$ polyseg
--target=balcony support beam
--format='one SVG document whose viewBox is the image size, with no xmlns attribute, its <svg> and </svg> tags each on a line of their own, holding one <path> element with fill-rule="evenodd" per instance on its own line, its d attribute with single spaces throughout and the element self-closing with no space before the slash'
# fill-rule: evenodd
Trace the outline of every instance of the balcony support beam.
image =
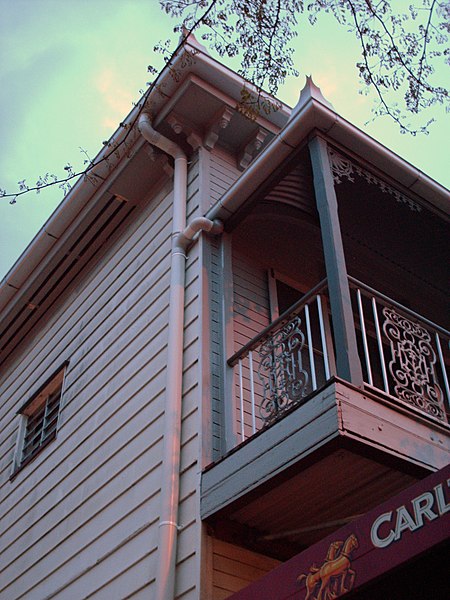
<svg viewBox="0 0 450 600">
<path fill-rule="evenodd" d="M 320 220 L 322 240 L 328 283 L 336 350 L 336 363 L 337 375 L 359 387 L 363 387 L 363 378 L 360 360 L 358 353 L 349 286 L 342 239 L 338 214 L 338 208 L 331 166 L 329 161 L 326 141 L 317 135 L 309 141 L 309 148 L 312 164 L 316 202 Z"/>
</svg>

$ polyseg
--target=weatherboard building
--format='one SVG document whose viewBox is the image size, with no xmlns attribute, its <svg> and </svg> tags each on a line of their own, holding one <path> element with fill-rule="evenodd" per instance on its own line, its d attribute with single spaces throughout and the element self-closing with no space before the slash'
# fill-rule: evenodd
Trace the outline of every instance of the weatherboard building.
<svg viewBox="0 0 450 600">
<path fill-rule="evenodd" d="M 248 119 L 239 106 L 244 80 L 214 60 L 192 37 L 174 64 L 180 77 L 166 75 L 144 111 L 136 106 L 99 157 L 109 157 L 78 182 L 5 278 L 0 289 L 0 396 L 1 402 L 0 599 L 203 599 L 328 600 L 346 595 L 356 598 L 444 598 L 450 515 L 448 341 L 448 191 L 338 115 L 309 78 L 293 111 L 286 107 Z"/>
</svg>

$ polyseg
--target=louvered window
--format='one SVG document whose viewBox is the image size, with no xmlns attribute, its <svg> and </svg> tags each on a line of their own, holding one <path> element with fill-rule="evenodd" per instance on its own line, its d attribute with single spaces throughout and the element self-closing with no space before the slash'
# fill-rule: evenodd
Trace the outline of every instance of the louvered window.
<svg viewBox="0 0 450 600">
<path fill-rule="evenodd" d="M 21 409 L 20 413 L 26 417 L 26 422 L 24 430 L 21 456 L 20 461 L 20 466 L 22 466 L 32 458 L 45 446 L 56 437 L 58 420 L 63 383 L 64 373 L 64 367 L 57 374 L 52 377 L 38 393 L 29 400 L 25 406 Z"/>
</svg>

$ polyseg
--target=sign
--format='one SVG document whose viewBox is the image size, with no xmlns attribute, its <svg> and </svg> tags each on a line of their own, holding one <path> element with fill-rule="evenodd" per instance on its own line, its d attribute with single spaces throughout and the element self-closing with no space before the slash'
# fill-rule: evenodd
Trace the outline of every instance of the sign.
<svg viewBox="0 0 450 600">
<path fill-rule="evenodd" d="M 338 597 L 371 581 L 437 545 L 450 537 L 450 464 L 443 469 L 412 486 L 365 515 L 342 528 L 281 565 L 256 582 L 231 596 L 231 600 L 285 600 L 289 599 L 304 600 L 320 600 Z"/>
</svg>

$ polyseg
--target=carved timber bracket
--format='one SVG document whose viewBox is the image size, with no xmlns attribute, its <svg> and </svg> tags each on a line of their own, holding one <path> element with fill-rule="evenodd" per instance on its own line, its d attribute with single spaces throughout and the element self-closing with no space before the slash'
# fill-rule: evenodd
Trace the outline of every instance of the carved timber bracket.
<svg viewBox="0 0 450 600">
<path fill-rule="evenodd" d="M 201 138 L 186 121 L 181 118 L 176 114 L 172 113 L 167 119 L 167 123 L 171 126 L 172 130 L 179 136 L 183 132 L 186 136 L 186 142 L 194 149 L 192 150 L 197 150 L 202 144 Z"/>
<path fill-rule="evenodd" d="M 205 135 L 204 142 L 204 146 L 209 150 L 213 149 L 220 135 L 220 131 L 228 126 L 231 119 L 234 113 L 232 109 L 227 106 L 225 106 L 216 116 Z"/>
<path fill-rule="evenodd" d="M 181 133 L 186 129 L 186 125 L 183 121 L 183 120 L 173 114 L 172 114 L 167 118 L 167 122 L 171 127 L 172 129 L 177 135 Z"/>
<path fill-rule="evenodd" d="M 396 201 L 404 204 L 411 210 L 415 212 L 420 212 L 423 208 L 418 204 L 381 179 L 351 161 L 347 158 L 335 151 L 328 148 L 328 154 L 335 184 L 340 184 L 344 178 L 351 182 L 354 182 L 354 173 L 365 179 L 367 183 L 377 185 L 383 193 L 387 193 L 393 196 Z"/>
<path fill-rule="evenodd" d="M 245 146 L 241 152 L 238 159 L 238 166 L 240 170 L 244 170 L 250 163 L 260 151 L 265 140 L 269 132 L 259 127 L 254 134 L 251 139 Z"/>
<path fill-rule="evenodd" d="M 192 147 L 194 151 L 198 149 L 198 148 L 202 146 L 202 141 L 201 136 L 194 132 L 191 132 L 186 139 L 187 143 Z"/>
</svg>

